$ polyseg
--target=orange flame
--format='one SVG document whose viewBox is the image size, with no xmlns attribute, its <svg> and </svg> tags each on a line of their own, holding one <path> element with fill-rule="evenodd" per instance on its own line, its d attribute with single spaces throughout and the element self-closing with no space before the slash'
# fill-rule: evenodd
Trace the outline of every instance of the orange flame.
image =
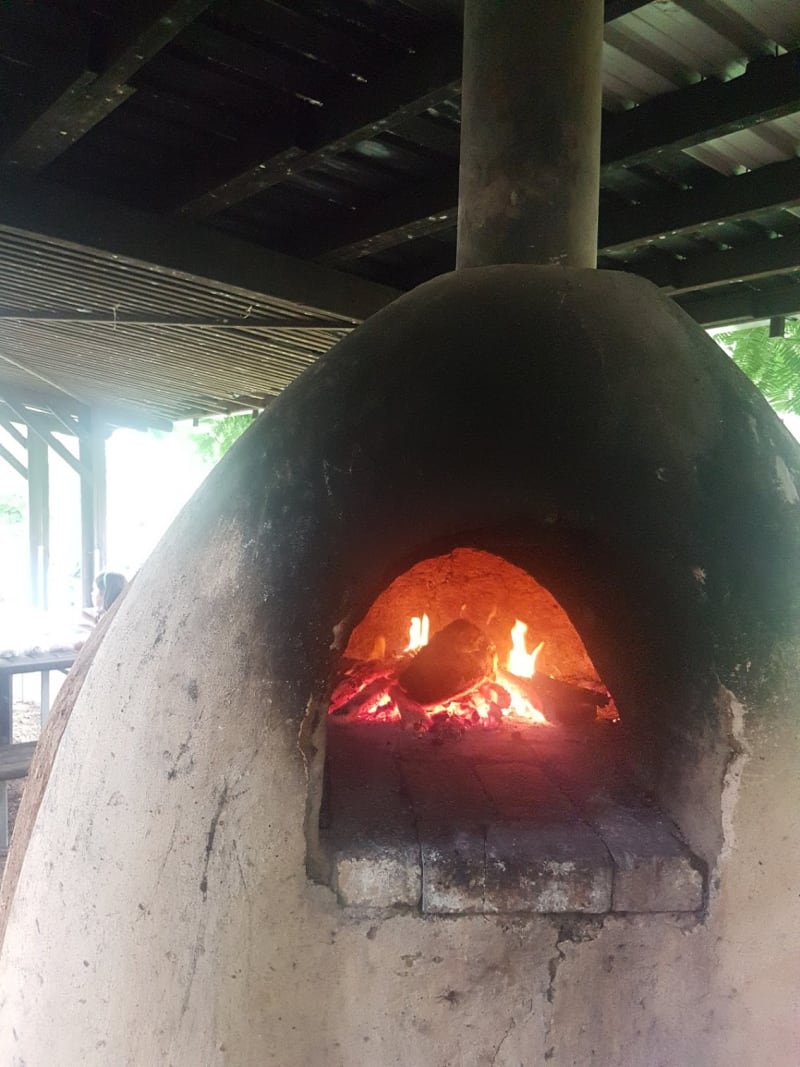
<svg viewBox="0 0 800 1067">
<path fill-rule="evenodd" d="M 415 651 L 427 645 L 428 645 L 430 624 L 428 614 L 424 614 L 420 617 L 412 617 L 411 624 L 409 630 L 409 642 L 404 651 Z"/>
<path fill-rule="evenodd" d="M 530 700 L 526 697 L 513 685 L 506 686 L 511 700 L 508 708 L 503 709 L 503 717 L 513 717 L 541 725 L 549 725 L 548 721 L 542 712 L 533 705 Z"/>
<path fill-rule="evenodd" d="M 528 626 L 518 618 L 511 630 L 512 647 L 507 657 L 507 672 L 521 678 L 532 678 L 535 671 L 537 659 L 544 645 L 544 641 L 540 642 L 532 652 L 528 652 L 526 642 Z M 529 722 L 546 725 L 547 719 L 516 686 L 507 682 L 506 686 L 511 700 L 509 707 L 503 710 L 503 715 L 507 717 L 512 716 Z"/>
<path fill-rule="evenodd" d="M 511 673 L 524 678 L 532 678 L 535 671 L 537 658 L 543 647 L 544 641 L 540 642 L 532 652 L 528 653 L 525 638 L 529 627 L 518 618 L 511 630 L 512 646 L 507 661 L 507 670 Z"/>
</svg>

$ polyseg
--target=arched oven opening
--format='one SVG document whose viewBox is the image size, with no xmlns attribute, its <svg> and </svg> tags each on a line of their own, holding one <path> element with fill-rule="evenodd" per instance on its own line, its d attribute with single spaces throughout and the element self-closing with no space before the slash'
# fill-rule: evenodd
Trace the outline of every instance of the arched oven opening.
<svg viewBox="0 0 800 1067">
<path fill-rule="evenodd" d="M 620 716 L 576 630 L 555 598 L 527 572 L 492 553 L 470 548 L 458 548 L 449 553 L 424 560 L 404 572 L 383 591 L 350 636 L 328 711 L 337 722 L 396 723 L 420 735 L 431 732 L 435 739 L 459 738 L 469 729 L 562 725 L 579 728 L 600 722 L 616 722 Z"/>
<path fill-rule="evenodd" d="M 623 703 L 637 687 L 623 685 L 620 706 L 562 603 L 534 572 L 557 574 L 556 561 L 509 542 L 504 552 L 463 545 L 422 558 L 389 582 L 351 630 L 324 704 L 326 760 L 319 811 L 318 867 L 345 907 L 418 909 L 427 914 L 528 912 L 575 913 L 698 911 L 704 903 L 704 867 L 659 801 L 659 766 L 639 713 L 626 717 Z M 576 613 L 602 656 L 609 654 L 601 636 L 608 625 L 587 605 Z"/>
</svg>

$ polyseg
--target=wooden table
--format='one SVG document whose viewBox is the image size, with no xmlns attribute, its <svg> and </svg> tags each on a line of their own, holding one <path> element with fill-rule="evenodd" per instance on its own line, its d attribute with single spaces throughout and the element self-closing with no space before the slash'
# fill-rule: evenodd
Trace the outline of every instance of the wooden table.
<svg viewBox="0 0 800 1067">
<path fill-rule="evenodd" d="M 41 674 L 41 723 L 45 724 L 49 711 L 49 672 L 55 670 L 66 672 L 73 664 L 77 654 L 77 649 L 36 652 L 0 658 L 0 851 L 8 848 L 8 837 L 7 781 L 12 778 L 25 777 L 35 745 L 29 743 L 15 744 L 13 737 L 13 679 L 15 674 L 36 673 Z"/>
</svg>

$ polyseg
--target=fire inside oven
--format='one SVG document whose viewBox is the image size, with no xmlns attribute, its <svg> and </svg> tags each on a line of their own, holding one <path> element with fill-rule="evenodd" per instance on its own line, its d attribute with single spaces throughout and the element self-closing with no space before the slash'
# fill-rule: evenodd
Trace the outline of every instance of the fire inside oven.
<svg viewBox="0 0 800 1067">
<path fill-rule="evenodd" d="M 519 568 L 487 552 L 464 548 L 420 563 L 388 586 L 350 637 L 328 712 L 343 721 L 399 724 L 404 729 L 457 736 L 469 728 L 499 729 L 506 725 L 589 725 L 598 720 L 617 722 L 619 713 L 569 618 L 547 590 Z"/>
</svg>

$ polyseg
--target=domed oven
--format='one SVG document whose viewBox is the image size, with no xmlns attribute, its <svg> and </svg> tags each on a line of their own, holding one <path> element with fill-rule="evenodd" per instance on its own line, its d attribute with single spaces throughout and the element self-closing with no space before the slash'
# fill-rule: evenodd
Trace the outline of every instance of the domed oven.
<svg viewBox="0 0 800 1067">
<path fill-rule="evenodd" d="M 459 267 L 383 309 L 283 393 L 217 467 L 132 584 L 102 642 L 85 649 L 59 699 L 28 783 L 3 887 L 6 927 L 0 957 L 0 1060 L 67 1063 L 363 1065 L 665 1064 L 796 1063 L 795 961 L 787 933 L 800 925 L 798 678 L 800 639 L 800 453 L 764 400 L 696 324 L 646 282 L 594 269 L 599 144 L 601 0 L 540 4 L 467 0 Z"/>
</svg>

